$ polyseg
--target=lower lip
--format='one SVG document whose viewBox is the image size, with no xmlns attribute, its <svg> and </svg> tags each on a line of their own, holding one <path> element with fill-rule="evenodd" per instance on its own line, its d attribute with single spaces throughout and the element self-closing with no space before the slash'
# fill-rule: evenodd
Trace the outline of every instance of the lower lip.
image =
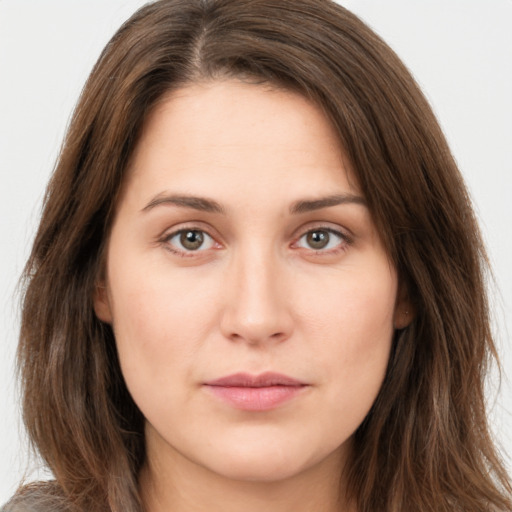
<svg viewBox="0 0 512 512">
<path fill-rule="evenodd" d="M 236 387 L 218 386 L 206 385 L 210 392 L 237 409 L 249 411 L 265 411 L 273 409 L 291 400 L 305 389 L 306 386 L 285 386 L 251 387 Z"/>
</svg>

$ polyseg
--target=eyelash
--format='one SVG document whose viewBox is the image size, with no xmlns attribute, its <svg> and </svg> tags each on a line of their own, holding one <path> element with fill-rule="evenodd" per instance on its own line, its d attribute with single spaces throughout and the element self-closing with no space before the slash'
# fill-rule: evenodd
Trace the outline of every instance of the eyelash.
<svg viewBox="0 0 512 512">
<path fill-rule="evenodd" d="M 313 233 L 328 233 L 329 236 L 334 235 L 340 239 L 336 246 L 328 249 L 323 248 L 316 250 L 311 247 L 304 247 L 305 250 L 313 250 L 315 255 L 334 255 L 346 250 L 352 243 L 352 238 L 340 231 L 329 227 L 320 226 L 309 229 L 300 236 L 292 245 L 296 246 L 304 238 Z M 330 239 L 327 244 L 331 243 Z"/>
<path fill-rule="evenodd" d="M 290 246 L 308 251 L 312 251 L 316 255 L 322 256 L 329 255 L 334 255 L 344 251 L 352 244 L 353 240 L 347 234 L 329 227 L 321 226 L 311 228 L 300 235 Z M 215 238 L 202 228 L 194 227 L 185 227 L 164 235 L 159 242 L 163 244 L 167 250 L 176 255 L 182 257 L 197 257 L 198 253 L 203 252 L 217 245 L 217 249 L 221 247 L 219 243 L 215 241 Z M 186 233 L 192 233 L 192 232 L 201 234 L 206 236 L 210 241 L 211 246 L 201 250 L 202 245 L 196 250 L 178 249 L 172 245 L 171 240 L 177 236 L 181 236 Z M 338 237 L 340 240 L 335 247 L 327 249 L 322 248 L 317 250 L 311 247 L 298 247 L 300 241 L 312 233 L 327 233 Z M 327 246 L 331 241 L 329 239 Z"/>
<path fill-rule="evenodd" d="M 182 235 L 186 233 L 200 233 L 208 238 L 213 246 L 221 246 L 214 240 L 216 239 L 203 229 L 196 227 L 186 227 L 172 232 L 168 234 L 164 235 L 160 241 L 164 246 L 167 250 L 176 255 L 182 257 L 196 257 L 198 253 L 205 251 L 207 249 L 197 250 L 177 249 L 172 245 L 171 240 L 176 237 Z"/>
</svg>

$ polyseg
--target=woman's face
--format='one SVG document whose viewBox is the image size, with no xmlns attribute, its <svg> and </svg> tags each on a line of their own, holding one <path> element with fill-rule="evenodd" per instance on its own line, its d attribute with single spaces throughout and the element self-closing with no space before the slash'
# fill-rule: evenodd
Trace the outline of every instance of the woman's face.
<svg viewBox="0 0 512 512">
<path fill-rule="evenodd" d="M 320 110 L 299 95 L 262 86 L 227 81 L 189 86 L 170 95 L 151 113 L 134 154 L 109 240 L 105 282 L 100 284 L 94 300 L 97 317 L 113 325 L 123 375 L 131 395 L 145 417 L 148 458 L 170 467 L 193 466 L 230 478 L 263 481 L 282 479 L 312 468 L 341 467 L 353 434 L 373 404 L 384 377 L 394 328 L 403 326 L 404 305 L 397 300 L 397 278 L 333 129 Z"/>
</svg>

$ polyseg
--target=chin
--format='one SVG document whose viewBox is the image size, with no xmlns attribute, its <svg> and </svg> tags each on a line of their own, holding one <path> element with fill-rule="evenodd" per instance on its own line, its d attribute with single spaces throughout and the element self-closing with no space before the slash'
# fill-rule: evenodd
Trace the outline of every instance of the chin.
<svg viewBox="0 0 512 512">
<path fill-rule="evenodd" d="M 215 468 L 211 468 L 218 474 L 228 479 L 237 481 L 269 483 L 283 481 L 291 478 L 302 472 L 307 468 L 300 464 L 286 464 L 281 461 L 275 461 L 273 457 L 269 457 L 264 460 L 252 460 L 236 461 L 230 460 Z"/>
<path fill-rule="evenodd" d="M 250 482 L 259 482 L 266 483 L 283 481 L 297 476 L 320 464 L 327 463 L 327 465 L 335 464 L 339 468 L 341 457 L 341 447 L 321 452 L 314 450 L 305 450 L 309 443 L 300 443 L 300 446 L 293 446 L 293 443 L 279 442 L 256 443 L 251 446 L 234 446 L 212 456 L 210 469 L 219 475 L 234 480 Z"/>
</svg>

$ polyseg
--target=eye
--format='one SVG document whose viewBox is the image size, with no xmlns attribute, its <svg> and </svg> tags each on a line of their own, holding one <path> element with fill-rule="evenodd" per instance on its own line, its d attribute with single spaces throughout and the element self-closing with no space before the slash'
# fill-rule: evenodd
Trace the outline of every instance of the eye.
<svg viewBox="0 0 512 512">
<path fill-rule="evenodd" d="M 203 231 L 194 229 L 182 229 L 170 235 L 166 238 L 166 242 L 171 246 L 171 248 L 177 252 L 190 252 L 206 250 L 212 248 L 215 243 L 212 237 Z"/>
<path fill-rule="evenodd" d="M 296 244 L 296 246 L 307 249 L 311 249 L 315 251 L 326 251 L 338 248 L 348 243 L 347 237 L 341 233 L 332 229 L 322 228 L 318 228 L 309 231 L 301 236 Z"/>
</svg>

